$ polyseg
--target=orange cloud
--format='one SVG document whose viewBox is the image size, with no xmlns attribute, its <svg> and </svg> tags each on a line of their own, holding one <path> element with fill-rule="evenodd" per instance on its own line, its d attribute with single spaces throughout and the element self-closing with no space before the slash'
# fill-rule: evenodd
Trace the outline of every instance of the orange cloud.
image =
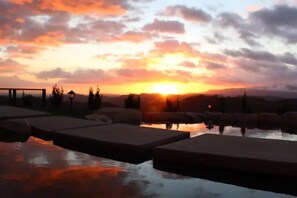
<svg viewBox="0 0 297 198">
<path fill-rule="evenodd" d="M 61 32 L 49 32 L 44 35 L 42 35 L 36 38 L 35 41 L 37 44 L 51 46 L 58 46 L 60 42 L 58 42 L 64 38 L 64 34 Z"/>
<path fill-rule="evenodd" d="M 39 45 L 32 45 L 22 44 L 20 45 L 12 46 L 8 46 L 5 51 L 10 57 L 15 58 L 19 57 L 24 58 L 32 58 L 36 57 L 39 53 L 40 51 L 45 49 L 46 48 Z"/>
<path fill-rule="evenodd" d="M 23 65 L 19 63 L 18 62 L 11 59 L 1 59 L 0 57 L 0 74 L 11 73 L 15 73 L 22 70 L 26 67 L 28 66 L 24 65 Z"/>
<path fill-rule="evenodd" d="M 157 55 L 172 54 L 178 54 L 178 53 L 182 54 L 186 56 L 196 56 L 198 55 L 198 51 L 193 48 L 194 47 L 190 44 L 186 42 L 180 42 L 176 40 L 165 40 L 167 41 L 159 42 L 155 42 L 155 49 L 153 49 L 150 53 Z"/>
<path fill-rule="evenodd" d="M 11 3 L 12 1 L 12 3 L 21 5 L 27 3 L 31 3 L 34 1 L 32 0 L 10 0 Z"/>
<path fill-rule="evenodd" d="M 112 15 L 117 16 L 125 14 L 125 8 L 123 7 L 124 3 L 120 1 L 115 1 L 111 2 L 108 0 L 79 0 L 75 1 L 71 0 L 39 0 L 41 1 L 33 0 L 10 0 L 10 2 L 15 4 L 24 5 L 30 4 L 36 7 L 36 9 L 40 8 L 43 10 L 52 10 L 65 11 L 70 13 L 79 14 L 88 14 L 93 13 L 97 15 Z"/>
<path fill-rule="evenodd" d="M 80 0 L 76 1 L 70 0 L 45 0 L 41 1 L 41 8 L 46 9 L 57 10 L 61 10 L 69 12 L 78 14 L 95 13 L 99 15 L 122 15 L 126 12 L 125 11 L 119 4 L 114 4 L 110 3 L 106 0 Z"/>
<path fill-rule="evenodd" d="M 146 40 L 147 40 L 151 38 L 151 35 L 146 33 L 138 32 L 128 31 L 121 35 L 111 39 L 108 41 L 116 42 L 114 41 L 129 42 L 139 43 Z"/>
</svg>

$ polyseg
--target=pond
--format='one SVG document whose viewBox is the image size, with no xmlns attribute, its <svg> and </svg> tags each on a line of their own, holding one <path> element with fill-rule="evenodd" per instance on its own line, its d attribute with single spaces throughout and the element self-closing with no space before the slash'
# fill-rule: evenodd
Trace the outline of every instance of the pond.
<svg viewBox="0 0 297 198">
<path fill-rule="evenodd" d="M 289 195 L 258 190 L 202 179 L 183 176 L 157 170 L 153 168 L 152 161 L 148 161 L 137 165 L 115 161 L 65 149 L 55 145 L 51 142 L 46 141 L 33 137 L 26 138 L 12 137 L 0 135 L 0 197 L 242 197 L 294 197 Z M 204 133 L 217 133 L 218 129 L 217 126 L 210 131 L 200 124 L 193 125 L 179 125 L 179 130 L 186 131 L 191 131 L 192 137 Z M 276 138 L 296 140 L 296 135 L 283 135 L 277 131 L 257 135 L 261 132 L 247 130 L 245 136 L 258 136 L 270 138 Z M 223 134 L 237 135 L 241 135 L 240 130 L 226 127 Z M 149 125 L 152 127 L 162 127 L 158 125 Z"/>
</svg>

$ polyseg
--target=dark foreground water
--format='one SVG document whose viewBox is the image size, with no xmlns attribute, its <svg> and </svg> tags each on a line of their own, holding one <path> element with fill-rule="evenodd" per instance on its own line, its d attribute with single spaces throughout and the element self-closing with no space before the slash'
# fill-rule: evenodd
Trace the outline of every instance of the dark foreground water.
<svg viewBox="0 0 297 198">
<path fill-rule="evenodd" d="M 0 137 L 0 198 L 13 197 L 96 197 L 206 197 L 232 197 L 236 198 L 253 197 L 292 197 L 287 195 L 252 189 L 197 178 L 193 178 L 160 171 L 153 168 L 152 161 L 150 161 L 137 165 L 119 162 L 65 149 L 54 145 L 50 142 L 31 137 L 25 143 L 17 142 L 13 142 L 7 143 L 7 141 L 17 141 L 17 139 Z M 180 129 L 183 130 L 190 127 L 194 128 L 192 133 L 194 136 L 203 133 L 205 125 L 179 125 Z M 276 131 L 275 133 L 271 132 L 259 135 L 271 138 L 280 137 L 297 140 L 296 136 L 283 136 Z M 236 129 L 232 130 L 227 128 L 223 133 L 230 134 L 241 135 L 240 129 Z M 246 135 L 252 134 L 246 131 Z M 196 130 L 200 127 L 200 132 Z M 215 133 L 216 129 L 211 130 Z"/>
</svg>

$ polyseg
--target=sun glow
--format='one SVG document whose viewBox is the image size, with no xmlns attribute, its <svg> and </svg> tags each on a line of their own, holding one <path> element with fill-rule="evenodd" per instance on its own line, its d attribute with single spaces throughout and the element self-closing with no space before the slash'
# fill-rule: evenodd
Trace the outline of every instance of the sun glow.
<svg viewBox="0 0 297 198">
<path fill-rule="evenodd" d="M 157 93 L 164 94 L 162 95 L 174 94 L 178 94 L 179 92 L 176 86 L 177 85 L 171 84 L 157 84 L 153 86 L 152 91 L 152 92 Z"/>
</svg>

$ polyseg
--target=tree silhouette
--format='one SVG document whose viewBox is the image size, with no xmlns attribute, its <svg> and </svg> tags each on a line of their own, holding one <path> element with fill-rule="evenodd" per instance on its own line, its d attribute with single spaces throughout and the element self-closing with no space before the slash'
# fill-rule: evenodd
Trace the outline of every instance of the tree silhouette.
<svg viewBox="0 0 297 198">
<path fill-rule="evenodd" d="M 127 98 L 125 99 L 124 100 L 125 108 L 138 109 L 140 109 L 140 96 L 133 94 L 129 94 Z"/>
<path fill-rule="evenodd" d="M 247 104 L 247 95 L 246 90 L 244 94 L 242 97 L 242 103 L 241 110 L 243 114 L 251 113 L 250 112 L 250 111 Z"/>
<path fill-rule="evenodd" d="M 50 97 L 50 98 L 52 105 L 56 107 L 57 108 L 61 106 L 63 101 L 63 93 L 64 91 L 62 87 L 60 89 L 57 85 L 56 83 L 53 87 L 51 96 Z"/>
<path fill-rule="evenodd" d="M 88 107 L 91 110 L 95 110 L 101 108 L 103 96 L 104 95 L 100 94 L 100 89 L 97 85 L 97 89 L 95 95 L 92 87 L 89 88 Z"/>
<path fill-rule="evenodd" d="M 180 105 L 179 98 L 177 98 L 175 105 L 172 100 L 168 97 L 167 96 L 166 101 L 165 112 L 174 112 L 179 111 L 180 107 Z"/>
<path fill-rule="evenodd" d="M 95 102 L 94 100 L 95 106 L 94 104 L 95 108 L 96 109 L 102 108 L 101 107 L 103 96 L 103 94 L 100 94 L 100 88 L 97 86 L 95 97 Z"/>
<path fill-rule="evenodd" d="M 23 90 L 22 96 L 23 104 L 23 105 L 27 106 L 31 106 L 32 104 L 32 100 L 33 96 L 30 94 L 25 94 Z"/>
</svg>

